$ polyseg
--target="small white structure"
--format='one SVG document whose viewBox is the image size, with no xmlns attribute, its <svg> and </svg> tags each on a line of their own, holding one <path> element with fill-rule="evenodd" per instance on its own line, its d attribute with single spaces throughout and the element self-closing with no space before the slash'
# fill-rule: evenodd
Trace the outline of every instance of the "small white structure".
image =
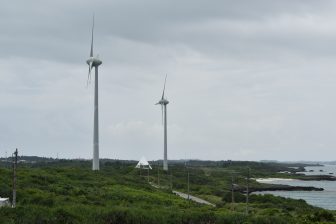
<svg viewBox="0 0 336 224">
<path fill-rule="evenodd" d="M 152 168 L 144 156 L 143 156 L 135 167 L 135 168 L 144 169 L 152 169 Z"/>
<path fill-rule="evenodd" d="M 5 206 L 9 206 L 10 205 L 9 198 L 1 198 L 0 196 L 0 207 Z"/>
</svg>

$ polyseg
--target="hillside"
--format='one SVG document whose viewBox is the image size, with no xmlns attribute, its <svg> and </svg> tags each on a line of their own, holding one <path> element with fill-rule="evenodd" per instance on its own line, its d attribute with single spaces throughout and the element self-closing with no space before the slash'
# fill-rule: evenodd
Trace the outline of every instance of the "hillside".
<svg viewBox="0 0 336 224">
<path fill-rule="evenodd" d="M 334 221 L 334 216 L 331 212 L 308 205 L 302 200 L 286 199 L 268 195 L 264 196 L 250 195 L 249 214 L 246 214 L 245 195 L 241 194 L 246 185 L 247 166 L 251 168 L 251 177 L 277 176 L 279 171 L 293 169 L 284 164 L 272 164 L 252 162 L 234 162 L 228 161 L 214 162 L 190 161 L 187 168 L 180 162 L 171 165 L 170 173 L 165 173 L 155 165 L 149 174 L 149 181 L 156 184 L 160 184 L 160 188 L 153 187 L 148 182 L 147 170 L 140 171 L 134 168 L 135 163 L 131 161 L 125 161 L 105 160 L 100 172 L 92 172 L 90 161 L 72 160 L 49 160 L 32 163 L 20 163 L 18 170 L 17 209 L 6 207 L 0 208 L 0 223 L 259 223 L 317 223 L 321 221 Z M 171 193 L 171 188 L 183 192 L 187 192 L 187 175 L 188 171 L 190 176 L 190 193 L 214 203 L 215 207 L 198 204 L 181 198 Z M 5 197 L 11 196 L 11 170 L 2 163 L 0 171 L 0 196 Z M 235 203 L 231 203 L 231 178 L 234 174 L 235 192 Z M 265 186 L 250 179 L 251 187 L 263 187 Z"/>
</svg>

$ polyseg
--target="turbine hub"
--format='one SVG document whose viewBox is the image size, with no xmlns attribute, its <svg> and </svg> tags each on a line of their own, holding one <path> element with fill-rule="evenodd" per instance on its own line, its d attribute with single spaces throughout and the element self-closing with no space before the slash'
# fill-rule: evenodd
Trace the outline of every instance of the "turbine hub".
<svg viewBox="0 0 336 224">
<path fill-rule="evenodd" d="M 165 105 L 169 104 L 169 101 L 165 99 L 161 99 L 158 103 L 162 105 Z"/>
<path fill-rule="evenodd" d="M 92 66 L 94 67 L 98 66 L 102 64 L 102 61 L 100 59 L 93 57 L 91 57 L 86 61 L 89 66 L 91 61 L 92 62 Z"/>
</svg>

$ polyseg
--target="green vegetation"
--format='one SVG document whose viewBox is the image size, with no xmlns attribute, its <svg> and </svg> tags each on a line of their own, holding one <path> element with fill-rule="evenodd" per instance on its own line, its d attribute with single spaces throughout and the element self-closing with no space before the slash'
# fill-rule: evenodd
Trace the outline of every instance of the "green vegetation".
<svg viewBox="0 0 336 224">
<path fill-rule="evenodd" d="M 91 172 L 91 163 L 87 161 L 78 161 L 64 160 L 54 161 L 50 159 L 33 164 L 20 164 L 18 169 L 17 208 L 0 207 L 0 223 L 94 223 L 189 223 L 215 223 L 254 224 L 323 223 L 335 223 L 335 217 L 332 212 L 311 206 L 301 200 L 287 199 L 269 195 L 250 195 L 249 215 L 246 214 L 245 195 L 241 193 L 246 185 L 247 166 L 251 168 L 251 177 L 279 176 L 278 171 L 292 171 L 287 165 L 271 164 L 251 162 L 212 162 L 190 161 L 187 169 L 182 162 L 177 162 L 170 166 L 170 173 L 165 173 L 156 166 L 150 172 L 149 181 L 158 184 L 158 173 L 161 188 L 156 188 L 148 183 L 147 169 L 141 172 L 134 168 L 135 163 L 131 161 L 118 161 L 104 160 L 99 172 Z M 171 183 L 174 190 L 187 192 L 187 176 L 188 170 L 190 175 L 190 193 L 214 203 L 216 207 L 201 205 L 178 197 L 170 192 Z M 11 170 L 2 166 L 0 170 L 0 196 L 5 197 L 11 196 Z M 235 189 L 235 203 L 231 203 L 231 175 L 234 175 Z M 251 179 L 251 186 L 256 187 L 264 186 Z"/>
</svg>

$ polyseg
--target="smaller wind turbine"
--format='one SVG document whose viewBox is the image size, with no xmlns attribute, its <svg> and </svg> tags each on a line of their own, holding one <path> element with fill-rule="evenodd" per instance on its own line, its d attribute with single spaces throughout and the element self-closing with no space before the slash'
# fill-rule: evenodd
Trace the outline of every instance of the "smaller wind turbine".
<svg viewBox="0 0 336 224">
<path fill-rule="evenodd" d="M 86 61 L 89 66 L 87 85 L 91 82 L 91 73 L 93 66 L 95 69 L 95 78 L 94 99 L 94 127 L 93 146 L 93 159 L 92 170 L 99 170 L 99 130 L 98 109 L 98 66 L 102 64 L 102 63 L 97 54 L 97 58 L 93 56 L 93 41 L 94 21 L 94 15 L 93 18 L 92 30 L 91 43 L 90 58 Z"/>
<path fill-rule="evenodd" d="M 160 101 L 154 105 L 161 105 L 162 116 L 162 120 L 164 127 L 164 155 L 163 166 L 163 170 L 168 171 L 167 151 L 167 104 L 170 102 L 164 98 L 167 75 L 166 74 L 164 85 L 162 96 Z"/>
</svg>

